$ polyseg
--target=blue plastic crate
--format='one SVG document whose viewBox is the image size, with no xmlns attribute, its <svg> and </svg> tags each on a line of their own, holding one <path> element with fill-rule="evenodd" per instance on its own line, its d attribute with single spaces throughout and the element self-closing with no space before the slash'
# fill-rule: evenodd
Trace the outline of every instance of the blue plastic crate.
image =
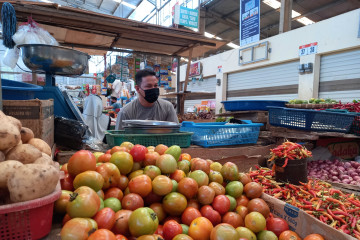
<svg viewBox="0 0 360 240">
<path fill-rule="evenodd" d="M 261 110 L 266 111 L 268 110 L 268 106 L 285 107 L 286 101 L 270 100 L 235 100 L 231 101 L 223 101 L 224 107 L 226 111 L 238 111 Z"/>
<path fill-rule="evenodd" d="M 269 107 L 269 121 L 271 125 L 301 130 L 314 131 L 341 132 L 346 133 L 350 131 L 353 121 L 355 116 L 351 114 L 341 113 L 326 111 L 322 111 L 302 109 L 298 109 L 275 107 Z"/>
<path fill-rule="evenodd" d="M 180 129 L 182 131 L 189 132 L 193 132 L 194 134 L 191 139 L 193 144 L 198 145 L 205 147 L 218 146 L 234 145 L 247 144 L 253 144 L 257 142 L 260 130 L 260 127 L 264 125 L 260 123 L 253 123 L 249 120 L 243 120 L 244 124 L 228 124 L 227 126 L 225 122 L 196 123 L 192 122 L 184 121 Z"/>
<path fill-rule="evenodd" d="M 35 92 L 42 91 L 43 87 L 35 85 L 17 81 L 2 79 L 1 78 L 2 90 L 2 94 L 3 100 L 27 100 L 34 99 L 35 93 Z"/>
</svg>

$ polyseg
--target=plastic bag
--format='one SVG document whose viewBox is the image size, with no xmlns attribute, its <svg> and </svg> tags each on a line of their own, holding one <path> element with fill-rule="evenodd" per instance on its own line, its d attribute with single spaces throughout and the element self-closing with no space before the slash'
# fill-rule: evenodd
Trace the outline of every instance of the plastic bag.
<svg viewBox="0 0 360 240">
<path fill-rule="evenodd" d="M 4 64 L 9 67 L 13 69 L 16 67 L 17 62 L 19 58 L 19 49 L 16 47 L 12 48 L 14 49 L 6 49 L 3 60 L 3 64 Z"/>
</svg>

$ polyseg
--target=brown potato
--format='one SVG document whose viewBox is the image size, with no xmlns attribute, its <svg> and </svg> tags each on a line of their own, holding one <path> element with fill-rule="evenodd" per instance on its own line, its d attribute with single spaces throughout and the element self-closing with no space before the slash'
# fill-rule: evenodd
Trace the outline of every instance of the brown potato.
<svg viewBox="0 0 360 240">
<path fill-rule="evenodd" d="M 51 159 L 51 157 L 44 153 L 42 153 L 42 157 L 39 158 L 35 160 L 34 164 L 42 164 L 53 165 L 53 167 L 55 162 Z"/>
<path fill-rule="evenodd" d="M 34 138 L 34 134 L 32 130 L 28 128 L 24 127 L 22 127 L 20 132 L 21 136 L 21 139 L 24 144 L 27 143 L 28 143 L 29 140 L 33 138 Z"/>
<path fill-rule="evenodd" d="M 4 161 L 5 161 L 5 155 L 1 150 L 0 152 L 0 163 Z"/>
<path fill-rule="evenodd" d="M 7 117 L 11 123 L 17 127 L 19 131 L 21 131 L 22 125 L 22 123 L 17 119 L 11 116 L 7 116 Z"/>
<path fill-rule="evenodd" d="M 12 124 L 8 119 L 9 118 L 1 118 L 1 115 L 0 117 L 1 121 L 0 128 L 0 151 L 2 151 L 13 147 L 17 145 L 21 139 L 20 132 L 15 125 Z"/>
<path fill-rule="evenodd" d="M 17 160 L 23 163 L 24 164 L 28 164 L 32 163 L 37 159 L 43 156 L 42 155 L 42 154 L 40 150 L 39 150 L 35 147 L 29 144 L 24 144 L 16 146 L 7 153 L 6 158 L 8 160 Z"/>
<path fill-rule="evenodd" d="M 0 165 L 0 188 L 7 188 L 7 181 L 9 176 L 20 167 L 24 165 L 20 162 L 15 160 L 6 160 L 8 161 L 1 162 Z"/>
<path fill-rule="evenodd" d="M 33 138 L 29 140 L 28 143 L 29 144 L 33 145 L 35 147 L 42 152 L 48 155 L 49 156 L 51 156 L 51 149 L 49 145 L 44 141 L 41 139 L 37 138 Z"/>
</svg>

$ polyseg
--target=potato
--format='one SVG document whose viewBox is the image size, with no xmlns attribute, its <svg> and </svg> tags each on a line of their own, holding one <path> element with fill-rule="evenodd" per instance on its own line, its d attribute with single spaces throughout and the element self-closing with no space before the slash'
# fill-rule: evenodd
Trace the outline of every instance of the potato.
<svg viewBox="0 0 360 240">
<path fill-rule="evenodd" d="M 32 130 L 28 128 L 24 127 L 22 127 L 20 132 L 21 136 L 21 139 L 24 144 L 27 143 L 28 143 L 29 140 L 33 138 L 34 138 L 34 134 Z"/>
<path fill-rule="evenodd" d="M 5 161 L 5 155 L 1 150 L 0 152 L 0 163 L 4 161 Z"/>
<path fill-rule="evenodd" d="M 12 174 L 10 176 L 7 183 L 10 194 L 10 198 L 12 202 L 21 202 L 35 199 L 40 198 L 46 196 L 54 191 L 59 181 L 60 171 L 54 167 L 49 165 L 33 164 L 27 164 L 29 165 L 24 165 L 19 168 Z"/>
<path fill-rule="evenodd" d="M 43 153 L 42 152 L 42 157 L 39 158 L 35 160 L 34 164 L 44 164 L 55 166 L 54 163 L 54 162 L 47 154 Z"/>
<path fill-rule="evenodd" d="M 50 156 L 51 156 L 51 149 L 49 145 L 44 141 L 41 139 L 37 138 L 33 138 L 29 140 L 28 143 L 29 144 L 33 145 L 35 147 L 42 152 Z"/>
<path fill-rule="evenodd" d="M 0 165 L 0 188 L 7 188 L 7 181 L 9 176 L 20 167 L 24 165 L 20 162 L 15 160 L 6 160 L 8 161 L 1 162 Z"/>
<path fill-rule="evenodd" d="M 0 117 L 1 121 L 0 128 L 0 151 L 2 151 L 13 147 L 17 145 L 21 139 L 20 132 L 15 125 L 14 125 L 6 118 L 1 118 L 1 115 Z"/>
<path fill-rule="evenodd" d="M 15 147 L 8 152 L 6 156 L 6 160 L 17 160 L 23 163 L 24 164 L 28 164 L 32 163 L 37 159 L 43 156 L 42 155 L 42 154 L 40 150 L 39 150 L 35 147 L 29 144 L 23 144 Z"/>
<path fill-rule="evenodd" d="M 14 125 L 18 128 L 19 131 L 21 131 L 22 125 L 22 123 L 17 119 L 11 116 L 7 116 L 8 120 Z"/>
</svg>

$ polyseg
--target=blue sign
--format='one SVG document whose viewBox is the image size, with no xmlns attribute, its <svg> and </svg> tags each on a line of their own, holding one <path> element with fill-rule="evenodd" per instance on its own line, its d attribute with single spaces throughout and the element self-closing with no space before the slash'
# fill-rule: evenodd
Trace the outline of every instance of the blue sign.
<svg viewBox="0 0 360 240">
<path fill-rule="evenodd" d="M 243 46 L 260 40 L 260 0 L 240 0 L 240 46 Z"/>
<path fill-rule="evenodd" d="M 198 10 L 188 8 L 178 5 L 176 5 L 175 8 L 174 23 L 180 25 L 189 27 L 194 28 L 198 28 L 199 14 Z"/>
</svg>

